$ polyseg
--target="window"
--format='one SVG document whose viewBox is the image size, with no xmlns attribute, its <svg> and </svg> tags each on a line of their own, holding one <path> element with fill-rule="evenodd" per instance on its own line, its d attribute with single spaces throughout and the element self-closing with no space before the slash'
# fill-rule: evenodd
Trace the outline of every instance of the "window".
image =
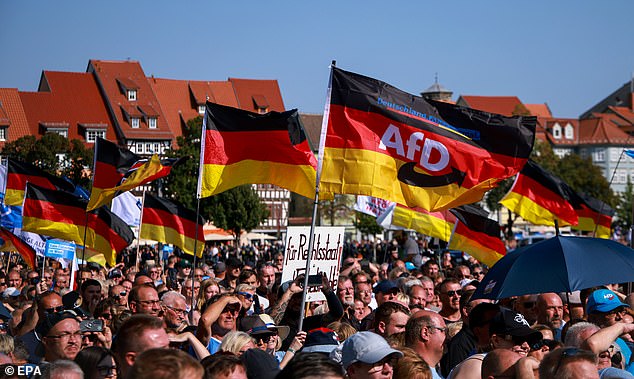
<svg viewBox="0 0 634 379">
<path fill-rule="evenodd" d="M 0 130 L 0 141 L 6 141 L 7 139 L 7 128 L 5 127 L 1 127 Z"/>
<path fill-rule="evenodd" d="M 136 101 L 137 99 L 137 91 L 134 89 L 128 89 L 127 92 L 127 99 L 130 101 Z"/>
<path fill-rule="evenodd" d="M 625 184 L 627 181 L 628 174 L 627 170 L 623 169 L 618 169 L 620 170 L 616 170 L 615 181 L 617 183 Z"/>
<path fill-rule="evenodd" d="M 66 138 L 68 138 L 68 129 L 64 128 L 49 128 L 45 131 L 52 133 L 56 133 Z"/>
<path fill-rule="evenodd" d="M 160 148 L 160 144 L 158 143 L 153 143 L 153 152 L 157 154 L 162 154 L 162 152 Z"/>
<path fill-rule="evenodd" d="M 561 139 L 561 126 L 557 123 L 556 123 L 553 128 L 553 137 L 556 139 Z"/>
<path fill-rule="evenodd" d="M 148 119 L 148 125 L 150 129 L 154 129 L 157 128 L 157 118 L 152 117 Z"/>
<path fill-rule="evenodd" d="M 604 162 L 605 160 L 605 151 L 602 149 L 596 149 L 593 154 L 593 158 L 594 162 Z"/>
<path fill-rule="evenodd" d="M 616 149 L 612 148 L 611 150 L 610 148 L 610 161 L 613 162 L 617 162 L 619 158 L 620 154 L 620 151 Z"/>
<path fill-rule="evenodd" d="M 205 113 L 206 107 L 205 105 L 199 105 L 198 108 L 198 113 L 202 115 Z"/>
<path fill-rule="evenodd" d="M 571 124 L 567 124 L 565 128 L 565 138 L 571 140 L 574 138 L 574 129 L 572 125 Z"/>
<path fill-rule="evenodd" d="M 92 143 L 96 142 L 97 138 L 106 138 L 106 131 L 104 130 L 86 130 L 86 141 L 90 143 Z"/>
<path fill-rule="evenodd" d="M 144 151 L 143 146 L 144 148 L 144 144 L 141 142 L 137 142 L 136 145 L 136 153 L 138 154 L 142 154 Z"/>
<path fill-rule="evenodd" d="M 131 118 L 131 127 L 134 128 L 139 128 L 140 124 L 140 119 L 135 117 Z"/>
</svg>

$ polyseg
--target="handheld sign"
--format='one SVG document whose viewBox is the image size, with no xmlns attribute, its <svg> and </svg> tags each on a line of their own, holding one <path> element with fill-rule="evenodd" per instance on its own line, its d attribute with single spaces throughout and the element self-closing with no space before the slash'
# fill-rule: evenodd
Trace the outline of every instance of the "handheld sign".
<svg viewBox="0 0 634 379">
<path fill-rule="evenodd" d="M 63 241 L 63 240 L 52 239 L 46 241 L 45 253 L 45 257 L 54 258 L 61 258 L 70 260 L 74 259 L 76 246 L 74 242 Z"/>
<path fill-rule="evenodd" d="M 333 290 L 336 291 L 337 282 L 344 243 L 345 227 L 315 227 L 314 245 L 308 275 L 314 275 L 325 273 Z M 310 227 L 287 227 L 284 256 L 284 264 L 282 274 L 281 283 L 295 279 L 299 276 L 305 274 L 309 247 Z M 326 300 L 319 286 L 308 288 L 307 302 Z"/>
</svg>

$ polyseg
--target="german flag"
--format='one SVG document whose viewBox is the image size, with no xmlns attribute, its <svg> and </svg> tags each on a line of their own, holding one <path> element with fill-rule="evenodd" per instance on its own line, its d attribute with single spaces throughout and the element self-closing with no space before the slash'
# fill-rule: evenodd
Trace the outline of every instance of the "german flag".
<svg viewBox="0 0 634 379">
<path fill-rule="evenodd" d="M 616 211 L 600 200 L 585 194 L 579 194 L 582 201 L 579 205 L 579 209 L 575 209 L 578 217 L 578 225 L 571 227 L 574 229 L 584 231 L 593 232 L 594 237 L 609 239 L 611 234 L 612 219 Z"/>
<path fill-rule="evenodd" d="M 2 245 L 0 245 L 0 251 L 5 251 L 18 252 L 22 257 L 26 263 L 31 269 L 35 269 L 36 255 L 36 251 L 29 245 L 17 236 L 5 228 L 0 226 L 0 239 L 2 239 Z"/>
<path fill-rule="evenodd" d="M 578 195 L 562 180 L 544 169 L 531 160 L 524 167 L 517 176 L 513 185 L 500 203 L 532 224 L 554 226 L 555 219 L 560 220 L 560 225 L 578 225 L 578 216 L 573 205 L 579 203 Z"/>
<path fill-rule="evenodd" d="M 8 206 L 21 206 L 24 199 L 24 192 L 27 182 L 49 189 L 55 190 L 56 189 L 72 192 L 75 190 L 74 185 L 67 181 L 46 172 L 38 167 L 28 163 L 22 162 L 9 158 L 7 166 L 7 175 L 6 190 L 4 204 Z"/>
<path fill-rule="evenodd" d="M 86 246 L 103 254 L 110 265 L 116 264 L 116 254 L 129 245 L 134 238 L 132 230 L 118 217 L 104 207 L 91 212 L 86 211 L 87 201 L 67 192 L 45 189 L 28 183 L 23 208 L 23 230 L 75 242 Z"/>
<path fill-rule="evenodd" d="M 194 245 L 196 245 L 197 256 L 201 258 L 205 244 L 203 228 L 204 220 L 200 217 L 196 218 L 196 212 L 188 209 L 178 203 L 154 196 L 150 194 L 146 193 L 143 205 L 140 238 L 144 238 L 174 245 L 190 255 L 194 254 Z M 198 228 L 198 241 L 196 241 L 196 228 Z"/>
<path fill-rule="evenodd" d="M 332 71 L 330 102 L 323 146 L 323 169 L 320 182 L 320 192 L 369 195 L 415 208 L 419 207 L 431 211 L 443 210 L 480 201 L 486 191 L 494 188 L 502 179 L 515 175 L 527 161 L 534 144 L 536 117 L 509 117 L 483 112 L 446 103 L 430 101 L 402 91 L 386 83 L 334 67 Z"/>
<path fill-rule="evenodd" d="M 500 225 L 495 221 L 487 218 L 487 213 L 480 208 L 468 205 L 449 210 L 457 217 L 455 227 L 448 248 L 466 252 L 482 263 L 490 267 L 506 254 L 506 249 L 504 244 L 500 237 Z"/>
<path fill-rule="evenodd" d="M 392 217 L 392 224 L 398 226 L 414 230 L 420 233 L 445 241 L 449 241 L 456 219 L 454 215 L 448 211 L 436 212 L 430 212 L 420 208 L 410 208 L 397 204 L 394 209 L 394 213 Z"/>
<path fill-rule="evenodd" d="M 199 197 L 208 197 L 244 184 L 273 184 L 309 198 L 314 198 L 315 192 L 317 161 L 309 145 L 297 110 L 259 114 L 207 102 L 202 138 L 200 164 L 201 169 L 198 186 Z"/>
<path fill-rule="evenodd" d="M 93 185 L 89 203 L 86 211 L 91 211 L 103 205 L 108 205 L 116 195 L 170 174 L 172 167 L 180 161 L 176 159 L 169 159 L 161 160 L 155 153 L 149 160 L 143 159 L 130 151 L 104 139 L 98 137 L 95 147 L 95 159 Z"/>
</svg>

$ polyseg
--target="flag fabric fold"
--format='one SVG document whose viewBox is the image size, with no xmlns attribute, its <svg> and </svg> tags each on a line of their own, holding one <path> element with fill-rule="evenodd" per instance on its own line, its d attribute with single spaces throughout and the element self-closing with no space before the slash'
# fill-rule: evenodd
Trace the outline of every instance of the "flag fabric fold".
<svg viewBox="0 0 634 379">
<path fill-rule="evenodd" d="M 486 213 L 480 208 L 469 205 L 456 208 L 449 210 L 456 216 L 456 222 L 451 239 L 448 246 L 449 249 L 460 250 L 466 252 L 471 255 L 479 261 L 490 267 L 493 265 L 506 254 L 506 248 L 500 236 L 500 227 L 497 222 L 488 218 Z"/>
<path fill-rule="evenodd" d="M 0 239 L 4 242 L 0 246 L 0 251 L 11 251 L 18 252 L 22 257 L 26 263 L 31 269 L 35 269 L 36 255 L 36 251 L 28 244 L 10 231 L 4 228 L 5 227 L 0 227 Z"/>
<path fill-rule="evenodd" d="M 103 254 L 110 265 L 114 265 L 116 261 L 116 254 L 131 244 L 134 238 L 134 234 L 128 225 L 106 208 L 102 207 L 87 213 L 86 209 L 87 205 L 86 201 L 70 193 L 42 188 L 29 183 L 27 184 L 22 217 L 23 224 L 22 230 L 71 241 L 81 244 Z"/>
<path fill-rule="evenodd" d="M 525 220 L 535 225 L 541 225 L 554 226 L 555 219 L 559 220 L 559 225 L 578 225 L 578 216 L 574 206 L 581 201 L 576 193 L 561 179 L 544 169 L 531 159 L 517 176 L 510 190 L 499 202 L 507 208 L 520 216 Z"/>
<path fill-rule="evenodd" d="M 384 227 L 395 226 L 416 231 L 423 234 L 445 241 L 449 241 L 455 222 L 455 216 L 448 211 L 430 212 L 421 208 L 410 208 L 393 202 L 393 206 L 387 209 L 381 216 L 377 217 L 377 223 Z"/>
<path fill-rule="evenodd" d="M 585 194 L 578 194 L 582 201 L 581 202 L 576 210 L 578 218 L 578 224 L 572 227 L 573 229 L 590 232 L 594 232 L 594 237 L 607 239 L 611 237 L 611 231 L 612 219 L 616 211 L 600 200 Z"/>
<path fill-rule="evenodd" d="M 259 114 L 207 102 L 206 111 L 202 136 L 198 193 L 199 197 L 207 197 L 244 184 L 273 184 L 312 199 L 315 194 L 316 173 L 317 161 L 309 145 L 297 110 Z"/>
<path fill-rule="evenodd" d="M 95 164 L 92 190 L 86 211 L 91 211 L 101 206 L 109 204 L 116 195 L 165 176 L 169 174 L 173 166 L 178 163 L 179 159 L 166 159 L 162 160 L 155 154 L 149 159 L 143 159 L 130 151 L 104 139 L 98 138 L 95 144 Z"/>
<path fill-rule="evenodd" d="M 6 191 L 5 193 L 4 204 L 8 206 L 21 206 L 23 202 L 26 183 L 31 183 L 41 187 L 54 190 L 57 189 L 70 192 L 75 191 L 75 187 L 72 183 L 54 175 L 48 173 L 38 167 L 28 163 L 9 158 L 7 165 Z"/>
<path fill-rule="evenodd" d="M 194 245 L 196 245 L 196 256 L 201 257 L 204 249 L 205 243 L 203 228 L 204 220 L 199 215 L 197 223 L 196 212 L 187 208 L 176 202 L 165 199 L 146 193 L 143 205 L 142 218 L 140 237 L 161 242 L 175 245 L 188 254 L 194 255 Z"/>
<path fill-rule="evenodd" d="M 407 93 L 378 80 L 342 70 L 334 67 L 332 73 L 329 110 L 320 148 L 320 156 L 323 160 L 319 192 L 369 195 L 412 207 L 418 207 L 431 211 L 443 210 L 481 200 L 485 192 L 496 186 L 498 182 L 519 172 L 527 160 L 534 144 L 536 117 L 509 117 L 483 112 L 446 103 L 430 101 Z"/>
</svg>

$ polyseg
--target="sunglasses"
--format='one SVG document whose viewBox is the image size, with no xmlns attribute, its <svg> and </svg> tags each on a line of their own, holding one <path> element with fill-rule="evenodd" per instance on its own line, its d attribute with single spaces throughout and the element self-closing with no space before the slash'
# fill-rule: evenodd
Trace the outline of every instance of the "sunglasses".
<svg viewBox="0 0 634 379">
<path fill-rule="evenodd" d="M 58 313 L 64 311 L 64 306 L 59 306 L 57 307 L 45 308 L 44 311 L 49 314 Z"/>
<path fill-rule="evenodd" d="M 533 302 L 523 302 L 522 304 L 525 309 L 532 309 L 535 305 L 537 303 Z"/>
<path fill-rule="evenodd" d="M 222 312 L 223 313 L 231 312 L 232 313 L 238 313 L 240 310 L 241 306 L 236 304 L 230 304 L 226 306 L 225 307 Z"/>
<path fill-rule="evenodd" d="M 259 344 L 262 343 L 269 343 L 270 339 L 275 336 L 277 335 L 275 334 L 263 334 L 259 335 L 251 336 L 257 341 L 255 342 Z"/>
<path fill-rule="evenodd" d="M 453 297 L 455 295 L 460 296 L 458 297 L 462 296 L 463 292 L 460 288 L 459 290 L 450 290 L 446 292 L 446 295 L 449 297 Z"/>
<path fill-rule="evenodd" d="M 237 292 L 237 294 L 242 296 L 246 299 L 248 300 L 252 300 L 254 297 L 255 296 L 250 293 L 244 292 Z"/>
</svg>

